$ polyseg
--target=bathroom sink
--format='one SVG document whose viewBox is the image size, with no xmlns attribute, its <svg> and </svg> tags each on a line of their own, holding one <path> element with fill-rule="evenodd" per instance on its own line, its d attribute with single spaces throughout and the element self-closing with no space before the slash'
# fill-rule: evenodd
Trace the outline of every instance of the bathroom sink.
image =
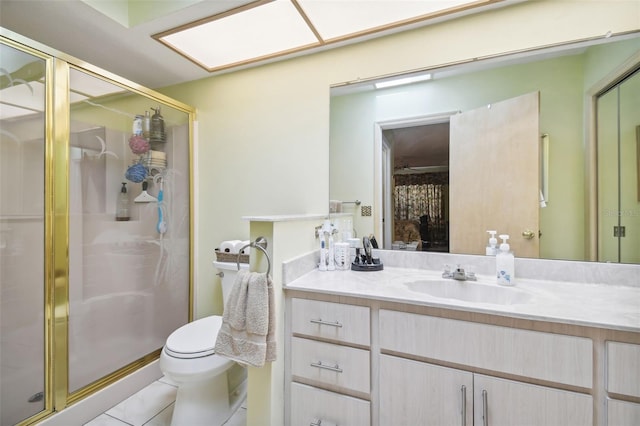
<svg viewBox="0 0 640 426">
<path fill-rule="evenodd" d="M 532 297 L 530 294 L 516 288 L 487 284 L 483 284 L 473 281 L 439 280 L 421 280 L 404 284 L 411 291 L 428 295 L 437 298 L 448 299 L 452 299 L 466 302 L 505 305 L 525 304 L 531 301 Z"/>
</svg>

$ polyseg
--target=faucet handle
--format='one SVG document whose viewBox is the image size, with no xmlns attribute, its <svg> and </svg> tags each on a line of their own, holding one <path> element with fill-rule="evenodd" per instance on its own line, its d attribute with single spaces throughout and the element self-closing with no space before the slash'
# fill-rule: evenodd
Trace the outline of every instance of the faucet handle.
<svg viewBox="0 0 640 426">
<path fill-rule="evenodd" d="M 443 278 L 452 278 L 453 274 L 452 274 L 450 265 L 445 263 L 444 268 L 442 275 Z"/>
<path fill-rule="evenodd" d="M 475 269 L 473 266 L 469 266 L 469 264 L 466 268 L 466 272 L 465 272 L 467 281 L 468 280 L 475 281 L 477 280 L 477 278 L 475 274 Z"/>
</svg>

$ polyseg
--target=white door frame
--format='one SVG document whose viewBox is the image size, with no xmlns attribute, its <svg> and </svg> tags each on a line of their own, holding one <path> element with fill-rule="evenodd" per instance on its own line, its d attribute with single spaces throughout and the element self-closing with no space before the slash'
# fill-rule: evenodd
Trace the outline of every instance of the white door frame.
<svg viewBox="0 0 640 426">
<path fill-rule="evenodd" d="M 460 112 L 458 111 L 445 112 L 374 122 L 374 225 L 374 235 L 381 236 L 382 248 L 391 249 L 393 227 L 392 194 L 390 182 L 393 170 L 391 164 L 392 160 L 390 147 L 383 141 L 383 131 L 387 130 L 450 122 L 450 116 Z"/>
</svg>

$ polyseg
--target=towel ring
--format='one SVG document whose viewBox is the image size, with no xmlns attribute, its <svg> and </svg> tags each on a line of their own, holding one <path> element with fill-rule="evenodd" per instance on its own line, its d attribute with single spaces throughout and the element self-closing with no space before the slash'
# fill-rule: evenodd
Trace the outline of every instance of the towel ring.
<svg viewBox="0 0 640 426">
<path fill-rule="evenodd" d="M 238 250 L 237 265 L 237 269 L 240 270 L 240 255 L 245 248 L 250 247 L 258 249 L 263 252 L 267 260 L 268 264 L 268 268 L 266 274 L 268 276 L 271 270 L 271 261 L 266 249 L 267 245 L 267 240 L 263 237 L 258 237 L 255 241 L 245 245 Z"/>
</svg>

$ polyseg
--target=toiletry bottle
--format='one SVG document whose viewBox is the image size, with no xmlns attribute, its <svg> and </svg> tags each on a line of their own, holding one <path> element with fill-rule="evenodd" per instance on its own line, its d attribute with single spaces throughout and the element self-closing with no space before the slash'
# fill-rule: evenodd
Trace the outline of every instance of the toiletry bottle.
<svg viewBox="0 0 640 426">
<path fill-rule="evenodd" d="M 494 230 L 488 230 L 487 233 L 488 233 L 492 236 L 490 236 L 488 244 L 486 248 L 486 255 L 489 256 L 495 256 L 497 253 L 497 240 L 494 235 L 498 232 Z"/>
<path fill-rule="evenodd" d="M 500 250 L 496 256 L 496 263 L 497 283 L 501 285 L 510 286 L 515 285 L 515 267 L 514 254 L 510 251 L 510 247 L 507 241 L 510 235 L 501 235 L 499 236 L 503 241 L 500 246 Z"/>
<path fill-rule="evenodd" d="M 142 126 L 142 134 L 145 139 L 149 140 L 150 137 L 151 121 L 150 111 L 145 111 L 145 116 L 143 117 Z"/>
<path fill-rule="evenodd" d="M 332 231 L 333 227 L 331 226 L 328 233 L 328 251 L 327 255 L 328 261 L 327 270 L 329 271 L 333 271 L 336 269 L 335 262 L 335 250 L 333 233 Z"/>
<path fill-rule="evenodd" d="M 327 269 L 326 253 L 325 242 L 325 235 L 323 231 L 321 231 L 320 234 L 320 253 L 319 270 L 322 271 L 326 271 Z"/>
<path fill-rule="evenodd" d="M 336 270 L 345 270 L 349 269 L 350 265 L 349 247 L 349 243 L 345 242 L 339 242 L 335 244 L 335 254 Z"/>
<path fill-rule="evenodd" d="M 117 200 L 116 221 L 130 221 L 129 210 L 129 197 L 126 186 L 126 182 L 123 182 Z"/>
<path fill-rule="evenodd" d="M 166 142 L 166 137 L 164 120 L 162 116 L 160 107 L 156 108 L 150 108 L 155 112 L 151 118 L 150 129 L 150 142 Z"/>
</svg>

